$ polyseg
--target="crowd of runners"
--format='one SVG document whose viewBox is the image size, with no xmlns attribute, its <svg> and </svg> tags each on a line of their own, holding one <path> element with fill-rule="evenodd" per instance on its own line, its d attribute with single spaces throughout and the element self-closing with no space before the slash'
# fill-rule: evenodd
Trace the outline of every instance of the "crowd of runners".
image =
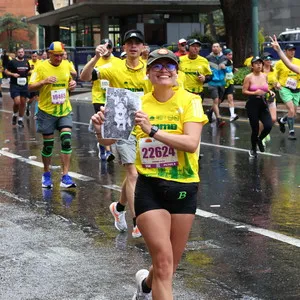
<svg viewBox="0 0 300 300">
<path fill-rule="evenodd" d="M 229 122 L 235 122 L 240 117 L 235 113 L 234 102 L 234 74 L 233 51 L 228 48 L 223 49 L 219 43 L 213 43 L 211 53 L 206 57 L 200 56 L 201 42 L 196 39 L 179 39 L 177 53 L 163 48 L 151 52 L 145 42 L 143 34 L 140 30 L 129 30 L 123 37 L 123 52 L 119 59 L 112 54 L 113 42 L 104 38 L 95 50 L 95 54 L 82 70 L 81 74 L 77 74 L 73 64 L 68 58 L 63 44 L 58 41 L 51 43 L 47 52 L 40 56 L 35 52 L 31 54 L 31 58 L 27 61 L 23 47 L 17 50 L 16 57 L 0 64 L 1 72 L 10 79 L 10 94 L 13 105 L 12 125 L 24 128 L 24 116 L 33 117 L 33 105 L 37 132 L 42 134 L 43 142 L 41 153 L 44 169 L 42 180 L 42 187 L 48 189 L 53 187 L 50 165 L 53 152 L 55 131 L 59 132 L 61 147 L 62 174 L 60 184 L 64 188 L 76 188 L 76 184 L 69 174 L 72 149 L 72 108 L 69 94 L 76 86 L 76 78 L 92 82 L 92 103 L 95 114 L 91 117 L 89 131 L 95 134 L 95 143 L 99 152 L 99 159 L 110 163 L 117 155 L 126 173 L 119 200 L 110 204 L 109 209 L 113 217 L 116 229 L 121 232 L 128 230 L 125 215 L 127 203 L 130 211 L 133 227 L 132 238 L 144 237 L 152 259 L 152 264 L 149 269 L 139 270 L 136 274 L 137 289 L 132 300 L 145 299 L 172 299 L 172 278 L 184 250 L 196 211 L 196 196 L 199 182 L 198 161 L 202 127 L 208 122 L 215 122 L 217 128 L 221 129 L 226 123 L 220 114 L 219 106 L 224 100 L 228 101 L 230 117 Z M 267 53 L 261 56 L 248 59 L 251 70 L 244 80 L 242 92 L 249 97 L 246 108 L 252 132 L 249 154 L 250 158 L 257 158 L 257 146 L 262 153 L 274 123 L 278 121 L 280 130 L 283 134 L 288 124 L 288 139 L 295 140 L 294 122 L 300 98 L 300 60 L 295 58 L 295 48 L 293 44 L 287 44 L 283 52 L 274 36 L 270 41 L 281 59 L 272 66 L 272 56 Z M 106 93 L 108 87 L 127 89 L 140 97 L 141 107 L 134 115 L 135 127 L 127 140 L 107 139 L 102 138 L 102 127 L 105 123 L 105 111 Z M 276 92 L 280 97 L 288 111 L 286 116 L 277 119 L 276 106 Z M 204 114 L 202 102 L 206 82 L 213 106 Z M 152 156 L 148 154 L 150 141 L 154 150 Z M 111 144 L 116 144 L 113 152 Z"/>
</svg>

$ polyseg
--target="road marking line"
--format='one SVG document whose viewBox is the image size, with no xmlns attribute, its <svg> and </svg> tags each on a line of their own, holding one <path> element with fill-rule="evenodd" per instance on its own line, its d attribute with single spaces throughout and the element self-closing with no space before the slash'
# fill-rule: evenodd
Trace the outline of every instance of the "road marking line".
<svg viewBox="0 0 300 300">
<path fill-rule="evenodd" d="M 196 210 L 196 215 L 201 216 L 199 217 L 209 218 L 225 223 L 229 225 L 233 225 L 236 228 L 244 228 L 251 232 L 271 238 L 297 247 L 300 247 L 300 239 L 295 238 L 279 233 L 266 229 L 261 228 L 246 224 L 241 222 L 237 222 L 220 216 L 216 214 L 212 213 L 199 209 Z"/>
<path fill-rule="evenodd" d="M 232 150 L 246 152 L 248 153 L 249 151 L 249 149 L 246 149 L 233 147 L 222 145 L 213 144 L 211 143 L 201 142 L 201 145 L 214 147 L 227 149 Z M 276 157 L 281 157 L 281 155 L 270 153 L 264 152 L 260 152 L 258 151 L 259 154 L 264 155 Z"/>
<path fill-rule="evenodd" d="M 43 163 L 39 162 L 26 158 L 23 157 L 19 155 L 14 154 L 7 151 L 0 150 L 0 154 L 7 157 L 14 159 L 16 159 L 22 162 L 42 168 L 44 167 Z M 95 180 L 94 178 L 87 176 L 74 172 L 69 172 L 69 175 L 72 176 L 72 177 L 82 181 L 90 181 Z M 51 166 L 51 169 L 55 169 L 59 168 L 59 166 Z"/>
</svg>

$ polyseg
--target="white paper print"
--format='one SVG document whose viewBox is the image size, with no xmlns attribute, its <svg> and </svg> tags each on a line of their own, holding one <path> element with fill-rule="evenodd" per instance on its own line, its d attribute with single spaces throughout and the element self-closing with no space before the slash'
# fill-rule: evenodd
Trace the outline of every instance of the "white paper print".
<svg viewBox="0 0 300 300">
<path fill-rule="evenodd" d="M 134 115 L 137 110 L 139 110 L 141 102 L 139 95 L 126 89 L 114 88 L 109 87 L 106 92 L 105 117 L 105 121 L 102 127 L 102 138 L 110 138 L 127 140 L 129 138 L 130 134 L 134 127 Z"/>
</svg>

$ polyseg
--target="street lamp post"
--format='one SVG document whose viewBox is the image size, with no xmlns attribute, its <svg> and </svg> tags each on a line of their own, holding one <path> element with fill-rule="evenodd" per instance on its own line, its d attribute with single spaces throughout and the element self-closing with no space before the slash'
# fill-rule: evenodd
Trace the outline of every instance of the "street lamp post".
<svg viewBox="0 0 300 300">
<path fill-rule="evenodd" d="M 252 0 L 252 48 L 254 57 L 259 55 L 258 36 L 258 0 Z"/>
</svg>

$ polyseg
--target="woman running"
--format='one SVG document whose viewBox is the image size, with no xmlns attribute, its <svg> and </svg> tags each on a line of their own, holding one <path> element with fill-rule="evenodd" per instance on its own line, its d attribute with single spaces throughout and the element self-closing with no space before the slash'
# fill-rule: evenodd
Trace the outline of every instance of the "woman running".
<svg viewBox="0 0 300 300">
<path fill-rule="evenodd" d="M 153 92 L 146 94 L 142 99 L 142 110 L 137 112 L 135 116 L 137 144 L 136 166 L 139 173 L 135 191 L 135 208 L 138 226 L 148 247 L 152 260 L 152 264 L 149 271 L 145 269 L 139 270 L 136 274 L 137 289 L 132 300 L 150 299 L 157 300 L 173 300 L 172 285 L 172 279 L 185 248 L 192 225 L 196 209 L 198 184 L 199 180 L 198 169 L 198 159 L 200 139 L 203 125 L 209 121 L 203 111 L 201 98 L 197 95 L 192 94 L 179 87 L 175 87 L 178 73 L 178 59 L 173 52 L 166 49 L 159 49 L 150 53 L 147 63 L 147 74 L 153 86 Z M 104 121 L 104 115 L 100 112 L 92 117 L 96 130 Z M 100 143 L 105 141 L 97 134 Z"/>
<path fill-rule="evenodd" d="M 250 96 L 246 104 L 246 108 L 252 131 L 251 138 L 251 143 L 252 147 L 249 152 L 249 156 L 256 158 L 257 156 L 257 144 L 261 153 L 265 151 L 262 141 L 270 132 L 273 124 L 266 99 L 266 94 L 269 93 L 271 97 L 275 97 L 275 93 L 269 90 L 267 79 L 267 75 L 262 72 L 263 68 L 263 62 L 262 58 L 258 57 L 254 57 L 251 61 L 252 72 L 245 77 L 242 90 L 243 94 Z M 263 129 L 259 135 L 259 120 L 263 125 Z"/>
</svg>

